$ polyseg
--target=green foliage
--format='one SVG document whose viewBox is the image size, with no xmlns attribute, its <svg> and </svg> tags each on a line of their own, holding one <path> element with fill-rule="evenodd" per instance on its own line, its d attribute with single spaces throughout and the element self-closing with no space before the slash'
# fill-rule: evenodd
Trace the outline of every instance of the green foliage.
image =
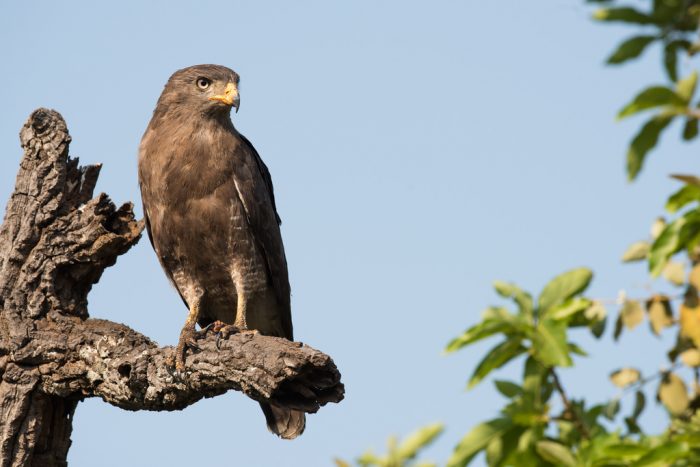
<svg viewBox="0 0 700 467">
<path fill-rule="evenodd" d="M 424 461 L 417 461 L 416 458 L 421 450 L 432 444 L 437 437 L 441 435 L 444 430 L 444 426 L 439 423 L 435 423 L 415 431 L 399 443 L 395 437 L 390 437 L 387 443 L 388 450 L 386 454 L 382 456 L 376 455 L 370 449 L 357 459 L 357 465 L 364 467 L 435 467 L 436 463 Z M 349 467 L 351 464 L 341 459 L 335 459 L 335 463 L 337 467 Z"/>
<path fill-rule="evenodd" d="M 447 462 L 448 467 L 466 466 L 481 454 L 490 466 L 700 466 L 700 243 L 700 176 L 672 175 L 684 184 L 665 201 L 669 219 L 656 218 L 648 238 L 634 242 L 622 255 L 623 262 L 647 262 L 650 278 L 662 277 L 672 287 L 683 292 L 674 297 L 652 291 L 648 297 L 629 298 L 624 292 L 615 300 L 596 299 L 584 295 L 594 274 L 587 268 L 576 268 L 552 278 L 536 298 L 513 283 L 496 281 L 493 286 L 498 295 L 510 302 L 505 306 L 491 306 L 482 313 L 481 320 L 450 341 L 444 351 L 449 354 L 491 337 L 498 342 L 480 358 L 467 384 L 473 387 L 504 366 L 522 365 L 522 377 L 516 381 L 494 380 L 495 389 L 504 397 L 504 404 L 495 418 L 475 424 L 457 444 Z M 618 120 L 647 112 L 653 113 L 633 138 L 627 154 L 627 174 L 630 181 L 638 177 L 648 153 L 657 146 L 660 136 L 676 118 L 683 121 L 683 140 L 693 141 L 699 134 L 700 102 L 695 101 L 698 73 L 678 74 L 679 57 L 690 57 L 700 50 L 697 38 L 700 21 L 700 0 L 647 0 L 621 5 L 615 0 L 587 0 L 602 6 L 592 15 L 597 21 L 622 23 L 636 28 L 638 32 L 617 46 L 607 60 L 609 64 L 623 64 L 642 56 L 655 43 L 661 46 L 663 70 L 671 83 L 646 87 L 618 112 Z M 652 337 L 675 329 L 677 342 L 667 353 L 669 366 L 654 374 L 644 374 L 631 366 L 610 372 L 611 397 L 597 404 L 569 398 L 559 374 L 561 369 L 575 365 L 574 355 L 586 356 L 586 351 L 569 340 L 571 333 L 587 331 L 601 339 L 607 320 L 606 302 L 618 308 L 613 337 L 615 341 L 647 320 Z M 408 437 L 402 444 L 390 438 L 388 454 L 380 458 L 369 451 L 357 460 L 358 465 L 394 467 L 428 465 L 415 463 L 418 452 L 431 443 L 442 430 L 442 425 L 432 425 Z M 668 426 L 654 434 L 645 433 L 639 423 L 651 390 L 668 415 Z M 682 366 L 692 375 L 692 383 L 683 378 Z M 335 460 L 339 467 L 350 466 L 343 461 Z"/>
<path fill-rule="evenodd" d="M 677 116 L 685 119 L 682 137 L 688 141 L 697 137 L 699 115 L 693 103 L 697 74 L 693 73 L 683 79 L 679 79 L 678 68 L 679 56 L 692 56 L 700 48 L 699 44 L 694 43 L 700 15 L 700 1 L 674 0 L 656 0 L 647 4 L 651 7 L 647 10 L 642 10 L 625 5 L 600 8 L 592 14 L 594 19 L 603 22 L 616 22 L 638 27 L 643 26 L 646 34 L 633 36 L 621 42 L 607 60 L 608 64 L 619 64 L 626 63 L 641 56 L 654 42 L 662 44 L 662 62 L 667 77 L 675 86 L 658 85 L 649 87 L 642 91 L 620 111 L 617 118 L 625 118 L 646 110 L 659 109 L 659 112 L 646 122 L 633 138 L 627 153 L 627 175 L 630 180 L 634 180 L 639 174 L 648 153 L 657 146 L 661 134 Z"/>
</svg>

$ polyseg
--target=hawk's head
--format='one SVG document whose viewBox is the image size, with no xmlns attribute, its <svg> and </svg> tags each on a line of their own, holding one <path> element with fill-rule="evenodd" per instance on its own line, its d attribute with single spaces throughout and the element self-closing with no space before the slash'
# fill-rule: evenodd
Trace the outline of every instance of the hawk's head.
<svg viewBox="0 0 700 467">
<path fill-rule="evenodd" d="M 179 70 L 170 77 L 159 99 L 156 110 L 166 111 L 177 110 L 203 114 L 214 114 L 229 113 L 232 107 L 239 108 L 240 102 L 238 90 L 239 75 L 229 68 L 218 65 L 196 65 Z"/>
</svg>

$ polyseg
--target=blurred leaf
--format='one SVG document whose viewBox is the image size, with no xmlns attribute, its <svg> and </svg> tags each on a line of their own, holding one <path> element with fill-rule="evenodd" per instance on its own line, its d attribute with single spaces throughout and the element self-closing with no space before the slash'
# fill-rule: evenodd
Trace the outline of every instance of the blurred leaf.
<svg viewBox="0 0 700 467">
<path fill-rule="evenodd" d="M 567 321 L 576 315 L 585 311 L 590 307 L 592 301 L 581 297 L 574 297 L 574 298 L 567 300 L 563 303 L 551 309 L 546 315 L 548 319 L 559 321 Z"/>
<path fill-rule="evenodd" d="M 682 286 L 685 282 L 685 273 L 684 264 L 680 262 L 674 261 L 669 261 L 664 267 L 662 274 L 664 278 L 673 284 L 677 286 Z"/>
<path fill-rule="evenodd" d="M 609 401 L 606 405 L 602 413 L 604 417 L 611 421 L 613 421 L 615 417 L 618 413 L 620 408 L 620 402 L 618 398 L 614 398 Z"/>
<path fill-rule="evenodd" d="M 513 426 L 511 420 L 503 418 L 499 418 L 476 426 L 459 442 L 447 463 L 447 467 L 462 467 L 467 465 L 473 457 L 486 447 L 492 439 L 499 437 Z"/>
<path fill-rule="evenodd" d="M 539 395 L 541 391 L 542 382 L 548 371 L 542 364 L 531 356 L 526 359 L 523 376 L 523 390 L 531 394 Z"/>
<path fill-rule="evenodd" d="M 343 460 L 335 457 L 334 462 L 336 466 L 337 467 L 351 467 L 351 464 L 346 461 Z"/>
<path fill-rule="evenodd" d="M 503 395 L 508 398 L 512 398 L 522 393 L 522 387 L 512 382 L 503 380 L 495 380 L 494 383 L 498 391 Z"/>
<path fill-rule="evenodd" d="M 533 338 L 534 357 L 546 366 L 558 366 L 567 367 L 572 365 L 572 361 L 569 354 L 566 333 L 566 322 L 547 320 L 542 320 L 537 325 L 536 331 Z"/>
<path fill-rule="evenodd" d="M 517 447 L 518 440 L 524 429 L 516 426 L 511 428 L 498 437 L 493 438 L 487 446 L 486 451 L 486 458 L 488 466 L 503 466 L 508 465 L 508 461 L 511 455 L 514 454 Z"/>
<path fill-rule="evenodd" d="M 693 97 L 696 89 L 698 75 L 696 70 L 687 77 L 678 81 L 676 85 L 676 93 L 684 100 L 686 107 Z"/>
<path fill-rule="evenodd" d="M 656 146 L 661 133 L 669 124 L 674 119 L 672 115 L 661 114 L 654 117 L 645 124 L 633 139 L 630 145 L 627 155 L 627 171 L 629 181 L 634 180 L 638 175 L 643 165 L 645 157 L 650 150 Z"/>
<path fill-rule="evenodd" d="M 700 366 L 700 351 L 695 348 L 691 348 L 684 351 L 680 354 L 680 358 L 683 364 L 689 367 L 696 367 Z"/>
<path fill-rule="evenodd" d="M 690 306 L 685 303 L 680 305 L 680 336 L 691 339 L 696 346 L 700 346 L 700 307 L 697 303 L 695 306 Z"/>
<path fill-rule="evenodd" d="M 659 400 L 667 409 L 671 414 L 676 416 L 682 414 L 687 408 L 689 404 L 689 399 L 687 389 L 683 380 L 673 373 L 667 373 L 664 377 L 658 389 L 657 396 Z"/>
<path fill-rule="evenodd" d="M 629 7 L 621 7 L 617 8 L 608 8 L 600 9 L 594 12 L 593 16 L 594 20 L 612 22 L 623 22 L 637 24 L 654 24 L 654 20 L 649 16 L 634 9 Z"/>
<path fill-rule="evenodd" d="M 640 371 L 634 368 L 625 368 L 614 371 L 610 375 L 610 379 L 615 386 L 622 388 L 626 387 L 639 381 L 641 377 Z"/>
<path fill-rule="evenodd" d="M 689 275 L 689 279 L 688 280 L 690 285 L 692 285 L 696 290 L 700 290 L 700 264 L 696 264 L 692 269 Z"/>
<path fill-rule="evenodd" d="M 531 313 L 533 308 L 533 301 L 531 295 L 512 283 L 508 283 L 501 281 L 495 281 L 493 285 L 497 293 L 505 298 L 512 298 L 519 307 L 522 312 L 527 313 Z"/>
<path fill-rule="evenodd" d="M 546 440 L 536 442 L 536 450 L 541 457 L 547 461 L 559 466 L 574 467 L 577 465 L 576 460 L 569 448 L 557 442 Z"/>
<path fill-rule="evenodd" d="M 640 457 L 644 454 L 648 452 L 649 449 L 645 446 L 637 444 L 631 444 L 616 444 L 605 446 L 602 450 L 604 454 L 613 458 L 628 460 L 632 460 Z"/>
<path fill-rule="evenodd" d="M 638 241 L 629 246 L 625 252 L 622 257 L 622 262 L 631 262 L 638 261 L 646 259 L 650 249 L 650 244 L 646 241 Z"/>
<path fill-rule="evenodd" d="M 662 444 L 654 448 L 631 465 L 634 467 L 638 467 L 658 465 L 671 465 L 676 460 L 682 458 L 688 454 L 688 450 L 685 444 L 672 441 L 667 441 Z"/>
<path fill-rule="evenodd" d="M 657 39 L 657 36 L 636 36 L 622 42 L 611 56 L 607 60 L 607 64 L 619 64 L 639 56 L 650 43 Z"/>
<path fill-rule="evenodd" d="M 569 341 L 568 346 L 569 352 L 572 353 L 582 356 L 588 356 L 588 353 L 581 348 L 580 346 L 575 343 Z"/>
<path fill-rule="evenodd" d="M 662 271 L 669 257 L 681 248 L 680 237 L 680 233 L 686 222 L 685 217 L 680 217 L 667 225 L 657 239 L 653 242 L 649 257 L 649 266 L 650 274 L 655 277 Z"/>
<path fill-rule="evenodd" d="M 664 217 L 657 217 L 653 223 L 650 229 L 650 234 L 653 240 L 655 240 L 661 234 L 664 229 L 666 225 L 666 221 L 665 221 Z"/>
<path fill-rule="evenodd" d="M 377 456 L 371 451 L 367 451 L 360 456 L 357 460 L 358 464 L 362 466 L 374 466 L 372 465 L 380 466 L 384 466 L 386 463 L 382 459 Z"/>
<path fill-rule="evenodd" d="M 674 213 L 686 206 L 687 204 L 700 201 L 700 186 L 689 184 L 683 187 L 668 198 L 665 208 L 669 213 Z"/>
<path fill-rule="evenodd" d="M 507 363 L 514 358 L 524 353 L 527 349 L 521 345 L 521 339 L 508 339 L 491 349 L 488 353 L 477 366 L 468 384 L 468 388 L 472 388 L 476 385 L 493 370 L 499 368 Z"/>
<path fill-rule="evenodd" d="M 669 298 L 662 295 L 657 295 L 647 302 L 647 310 L 649 317 L 650 325 L 654 334 L 659 335 L 663 329 L 672 325 L 673 323 L 673 315 Z"/>
<path fill-rule="evenodd" d="M 632 330 L 642 322 L 644 318 L 644 311 L 639 301 L 635 300 L 625 300 L 622 307 L 620 314 L 623 323 L 627 329 Z"/>
<path fill-rule="evenodd" d="M 594 337 L 599 339 L 604 333 L 606 328 L 607 318 L 602 320 L 594 321 L 589 325 L 589 328 Z"/>
<path fill-rule="evenodd" d="M 444 425 L 440 423 L 434 423 L 418 430 L 409 435 L 399 446 L 397 450 L 397 457 L 401 460 L 407 460 L 414 459 L 421 449 L 431 444 L 444 430 Z"/>
<path fill-rule="evenodd" d="M 632 415 L 632 419 L 637 419 L 643 411 L 646 403 L 646 399 L 644 393 L 638 389 L 635 394 L 635 404 Z"/>
<path fill-rule="evenodd" d="M 588 309 L 584 313 L 584 317 L 592 321 L 599 321 L 605 319 L 607 316 L 607 311 L 605 307 L 602 302 L 598 301 L 593 301 Z"/>
<path fill-rule="evenodd" d="M 615 327 L 613 335 L 614 340 L 617 341 L 619 338 L 621 334 L 624 327 L 623 323 L 622 314 L 623 313 L 619 313 L 615 325 Z"/>
<path fill-rule="evenodd" d="M 513 333 L 519 331 L 516 327 L 516 317 L 503 308 L 490 308 L 484 314 L 484 320 L 476 325 L 466 330 L 462 335 L 455 338 L 449 342 L 445 350 L 448 354 L 483 339 L 499 333 Z"/>
<path fill-rule="evenodd" d="M 689 141 L 695 139 L 698 134 L 698 121 L 695 117 L 690 117 L 686 119 L 683 131 L 682 136 L 685 141 Z"/>
<path fill-rule="evenodd" d="M 646 110 L 662 106 L 683 107 L 687 107 L 687 101 L 675 91 L 669 88 L 662 86 L 653 86 L 643 90 L 630 102 L 619 111 L 617 118 L 622 119 Z"/>
<path fill-rule="evenodd" d="M 689 41 L 682 39 L 669 42 L 664 48 L 664 65 L 669 78 L 674 82 L 678 80 L 677 69 L 678 53 L 683 50 L 688 50 L 691 45 Z"/>
<path fill-rule="evenodd" d="M 687 184 L 693 185 L 700 186 L 700 177 L 698 177 L 693 175 L 683 174 L 671 174 L 670 177 L 677 180 L 681 181 Z"/>
<path fill-rule="evenodd" d="M 538 304 L 541 316 L 549 309 L 578 294 L 585 290 L 588 286 L 592 278 L 592 272 L 586 268 L 578 268 L 566 272 L 557 276 L 544 286 L 538 300 Z"/>
</svg>

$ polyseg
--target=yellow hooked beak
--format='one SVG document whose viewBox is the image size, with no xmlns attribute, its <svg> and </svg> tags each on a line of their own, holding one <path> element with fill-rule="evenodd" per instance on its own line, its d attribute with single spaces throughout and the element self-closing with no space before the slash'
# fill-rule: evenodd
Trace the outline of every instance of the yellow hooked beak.
<svg viewBox="0 0 700 467">
<path fill-rule="evenodd" d="M 230 82 L 226 85 L 225 91 L 223 95 L 218 95 L 210 97 L 209 100 L 214 100 L 219 101 L 229 106 L 234 106 L 237 113 L 240 105 L 240 99 L 237 87 L 234 83 Z"/>
</svg>

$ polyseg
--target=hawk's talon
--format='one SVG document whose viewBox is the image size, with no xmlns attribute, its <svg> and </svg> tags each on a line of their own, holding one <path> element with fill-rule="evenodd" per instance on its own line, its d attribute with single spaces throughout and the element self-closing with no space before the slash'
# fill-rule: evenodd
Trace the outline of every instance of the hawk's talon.
<svg viewBox="0 0 700 467">
<path fill-rule="evenodd" d="M 216 344 L 216 348 L 220 350 L 220 344 L 222 339 L 224 340 L 228 339 L 229 336 L 233 334 L 245 332 L 245 331 L 241 329 L 234 325 L 227 325 L 225 324 L 219 328 L 217 332 Z"/>
</svg>

